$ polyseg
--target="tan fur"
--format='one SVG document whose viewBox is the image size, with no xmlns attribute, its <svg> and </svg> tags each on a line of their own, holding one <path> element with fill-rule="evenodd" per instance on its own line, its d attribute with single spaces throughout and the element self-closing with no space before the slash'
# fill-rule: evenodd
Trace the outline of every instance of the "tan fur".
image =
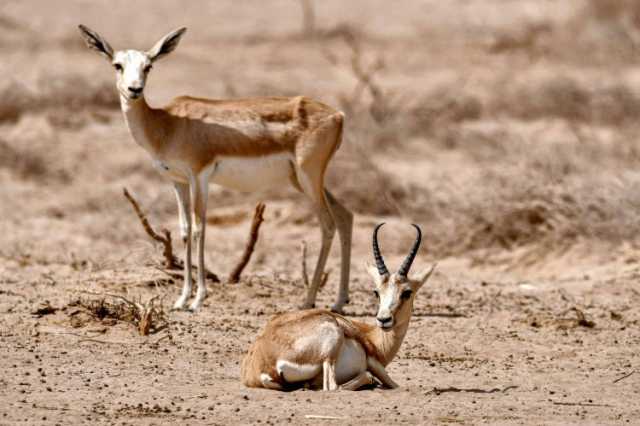
<svg viewBox="0 0 640 426">
<path fill-rule="evenodd" d="M 116 72 L 116 87 L 120 93 L 123 113 L 134 140 L 148 151 L 158 169 L 172 181 L 179 206 L 181 235 L 185 244 L 184 279 L 182 293 L 174 305 L 174 309 L 184 309 L 192 290 L 191 277 L 191 245 L 193 236 L 197 245 L 197 294 L 189 309 L 196 310 L 201 307 L 207 293 L 204 270 L 204 251 L 209 180 L 230 188 L 249 192 L 282 186 L 289 182 L 308 197 L 319 219 L 322 236 L 322 244 L 312 281 L 303 306 L 313 307 L 335 231 L 339 232 L 341 244 L 341 272 L 338 296 L 332 309 L 339 312 L 348 301 L 348 291 L 353 215 L 328 192 L 324 185 L 324 175 L 328 164 L 341 143 L 344 117 L 342 113 L 320 102 L 303 97 L 265 97 L 227 100 L 207 99 L 184 96 L 176 98 L 164 108 L 152 108 L 147 104 L 143 92 L 152 64 L 173 51 L 186 31 L 184 27 L 172 31 L 159 40 L 149 51 L 127 50 L 114 51 L 106 40 L 94 31 L 80 24 L 79 30 L 88 47 L 108 59 Z"/>
<path fill-rule="evenodd" d="M 339 145 L 340 138 L 306 138 L 306 134 L 310 135 L 323 126 L 335 126 L 339 132 L 335 135 L 340 137 L 342 125 L 342 114 L 324 104 L 301 97 L 290 98 L 284 97 L 254 98 L 230 100 L 212 100 L 183 96 L 175 99 L 167 106 L 161 109 L 155 109 L 148 106 L 143 98 L 131 106 L 139 118 L 150 146 L 158 158 L 178 158 L 191 165 L 196 174 L 221 156 L 256 157 L 286 151 L 291 152 L 303 165 L 316 162 L 323 176 L 328 161 Z M 270 124 L 277 124 L 284 128 L 274 131 L 270 128 Z M 319 158 L 314 154 L 318 151 L 322 153 Z"/>
<path fill-rule="evenodd" d="M 343 316 L 327 310 L 318 309 L 286 313 L 273 317 L 251 347 L 242 362 L 241 371 L 242 382 L 248 387 L 263 387 L 259 376 L 265 372 L 284 387 L 288 384 L 277 374 L 275 365 L 278 359 L 288 359 L 301 364 L 318 364 L 323 362 L 314 348 L 308 348 L 304 351 L 296 352 L 294 348 L 294 341 L 298 338 L 314 332 L 322 322 L 332 322 L 340 329 L 346 338 L 352 338 L 361 344 L 368 356 L 373 357 L 384 366 L 388 365 L 396 355 L 408 328 L 412 310 L 413 300 L 405 302 L 406 307 L 398 312 L 396 324 L 392 330 L 386 331 L 366 323 L 349 319 Z"/>
<path fill-rule="evenodd" d="M 373 376 L 385 386 L 393 388 L 398 386 L 389 376 L 385 368 L 395 357 L 406 335 L 412 314 L 416 294 L 433 273 L 435 265 L 413 280 L 399 273 L 390 274 L 369 264 L 368 270 L 375 284 L 375 292 L 378 298 L 378 308 L 376 318 L 378 326 L 369 325 L 326 310 L 318 309 L 280 314 L 270 320 L 249 350 L 242 362 L 241 377 L 244 384 L 249 387 L 272 387 L 271 382 L 277 382 L 281 390 L 288 385 L 304 384 L 329 390 L 344 385 L 344 389 L 355 390 L 362 384 L 369 384 Z M 279 370 L 290 376 L 292 383 L 287 383 L 286 377 L 282 377 Z M 416 254 L 420 239 L 418 238 L 414 249 Z M 322 374 L 318 373 L 322 365 Z M 374 248 L 376 239 L 374 232 Z"/>
</svg>

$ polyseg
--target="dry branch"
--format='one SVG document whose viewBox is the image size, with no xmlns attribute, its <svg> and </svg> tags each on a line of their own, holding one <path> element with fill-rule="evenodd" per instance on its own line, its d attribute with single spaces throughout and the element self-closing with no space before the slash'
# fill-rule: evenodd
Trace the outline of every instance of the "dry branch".
<svg viewBox="0 0 640 426">
<path fill-rule="evenodd" d="M 307 246 L 306 241 L 302 241 L 301 252 L 302 253 L 301 258 L 301 270 L 302 280 L 305 287 L 308 288 L 309 286 L 309 279 L 307 271 L 307 264 L 306 260 L 307 254 Z"/>
<path fill-rule="evenodd" d="M 162 229 L 163 236 L 159 235 L 151 226 L 146 216 L 141 210 L 137 201 L 130 194 L 125 187 L 123 191 L 124 196 L 129 200 L 145 231 L 152 239 L 162 244 L 163 246 L 163 254 L 165 261 L 165 267 L 168 269 L 178 269 L 179 260 L 173 255 L 171 235 L 167 229 Z"/>
<path fill-rule="evenodd" d="M 519 386 L 511 385 L 502 389 L 498 388 L 487 389 L 471 388 L 462 388 L 454 387 L 440 388 L 434 387 L 432 391 L 426 393 L 434 393 L 435 395 L 439 395 L 443 393 L 453 392 L 456 393 L 475 393 L 484 394 L 501 393 L 505 393 L 511 389 L 515 389 Z"/>
<path fill-rule="evenodd" d="M 342 105 L 350 114 L 361 102 L 362 95 L 367 91 L 371 99 L 369 106 L 369 111 L 374 120 L 378 123 L 382 123 L 385 119 L 390 111 L 388 103 L 389 94 L 384 91 L 375 83 L 374 79 L 376 74 L 386 66 L 381 56 L 376 57 L 374 61 L 367 66 L 364 65 L 363 55 L 359 40 L 355 34 L 349 30 L 341 34 L 343 39 L 351 52 L 349 60 L 349 68 L 357 82 L 355 87 L 351 95 L 341 97 Z M 326 51 L 324 53 L 328 61 L 335 65 L 339 65 L 337 57 L 330 52 Z"/>
<path fill-rule="evenodd" d="M 568 402 L 552 401 L 553 405 L 573 406 L 588 407 L 612 407 L 612 405 L 608 404 L 589 403 L 575 402 Z"/>
<path fill-rule="evenodd" d="M 143 228 L 149 237 L 163 245 L 164 268 L 167 270 L 181 270 L 185 267 L 183 261 L 176 257 L 173 253 L 171 234 L 167 229 L 162 229 L 163 236 L 157 233 L 150 224 L 146 216 L 142 211 L 138 203 L 128 191 L 125 187 L 123 190 L 124 195 L 131 204 L 140 221 Z M 205 277 L 213 282 L 220 282 L 218 276 L 214 273 L 207 269 L 205 271 Z"/>
<path fill-rule="evenodd" d="M 242 272 L 250 260 L 259 236 L 259 230 L 261 225 L 264 220 L 263 214 L 265 209 L 265 204 L 261 202 L 256 205 L 250 231 L 249 237 L 243 255 L 229 276 L 228 281 L 230 283 L 238 283 Z"/>
<path fill-rule="evenodd" d="M 613 381 L 614 384 L 619 382 L 629 377 L 635 373 L 636 371 L 634 370 L 629 373 Z"/>
<path fill-rule="evenodd" d="M 305 287 L 308 288 L 310 284 L 309 277 L 307 271 L 307 264 L 306 260 L 307 256 L 307 248 L 306 241 L 303 241 L 301 247 L 301 269 L 302 281 Z M 318 289 L 321 290 L 324 288 L 328 280 L 331 270 L 327 271 L 323 273 Z"/>
</svg>

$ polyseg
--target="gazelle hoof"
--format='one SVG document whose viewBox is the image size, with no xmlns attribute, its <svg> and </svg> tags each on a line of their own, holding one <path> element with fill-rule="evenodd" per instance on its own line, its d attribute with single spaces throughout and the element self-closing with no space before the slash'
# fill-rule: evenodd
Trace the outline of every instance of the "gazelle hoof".
<svg viewBox="0 0 640 426">
<path fill-rule="evenodd" d="M 186 298 L 181 298 L 177 300 L 173 306 L 172 310 L 176 311 L 180 310 L 184 310 L 187 300 Z"/>
</svg>

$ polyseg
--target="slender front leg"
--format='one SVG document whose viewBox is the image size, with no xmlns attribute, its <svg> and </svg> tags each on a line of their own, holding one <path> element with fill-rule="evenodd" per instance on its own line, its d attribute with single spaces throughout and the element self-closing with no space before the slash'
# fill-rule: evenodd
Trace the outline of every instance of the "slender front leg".
<svg viewBox="0 0 640 426">
<path fill-rule="evenodd" d="M 367 370 L 346 383 L 338 387 L 342 390 L 348 390 L 355 391 L 359 389 L 364 386 L 372 385 L 374 383 L 374 379 L 372 375 Z"/>
<path fill-rule="evenodd" d="M 185 245 L 184 264 L 184 281 L 181 295 L 174 305 L 174 309 L 183 309 L 187 301 L 191 294 L 192 288 L 192 278 L 191 274 L 192 270 L 191 253 L 191 221 L 189 191 L 189 185 L 175 182 L 174 187 L 178 204 L 181 237 Z"/>
<path fill-rule="evenodd" d="M 176 197 L 178 203 L 179 225 L 180 235 L 182 240 L 186 245 L 186 240 L 190 237 L 189 233 L 190 219 L 191 221 L 190 210 L 191 210 L 190 203 L 190 195 L 189 184 L 174 182 L 173 184 Z"/>
<path fill-rule="evenodd" d="M 326 359 L 323 363 L 323 391 L 330 391 L 337 390 L 338 386 L 336 380 L 335 364 L 335 360 Z"/>
<path fill-rule="evenodd" d="M 205 234 L 206 226 L 206 217 L 208 193 L 208 174 L 203 173 L 194 180 L 196 184 L 192 189 L 192 197 L 194 205 L 194 213 L 195 221 L 194 238 L 197 242 L 197 290 L 196 297 L 189 309 L 196 312 L 202 305 L 207 293 L 206 284 L 206 272 L 204 262 Z"/>
<path fill-rule="evenodd" d="M 367 365 L 370 372 L 386 387 L 394 389 L 400 386 L 392 380 L 386 371 L 385 367 L 376 359 L 368 355 L 367 360 Z"/>
</svg>

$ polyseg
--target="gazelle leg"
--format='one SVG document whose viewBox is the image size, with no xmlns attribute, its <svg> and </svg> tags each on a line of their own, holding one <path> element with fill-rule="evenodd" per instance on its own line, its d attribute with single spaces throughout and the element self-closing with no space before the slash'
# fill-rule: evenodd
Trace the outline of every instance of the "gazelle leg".
<svg viewBox="0 0 640 426">
<path fill-rule="evenodd" d="M 189 186 L 190 185 L 178 182 L 173 183 L 178 206 L 180 233 L 181 238 L 184 244 L 189 236 L 188 227 L 189 229 L 190 213 L 190 199 Z"/>
<path fill-rule="evenodd" d="M 335 360 L 328 359 L 323 362 L 323 391 L 330 391 L 337 390 L 338 386 L 336 380 L 335 364 Z"/>
<path fill-rule="evenodd" d="M 194 217 L 195 221 L 194 238 L 197 243 L 197 290 L 195 299 L 190 306 L 190 310 L 197 311 L 202 305 L 207 293 L 206 284 L 206 275 L 204 261 L 205 235 L 206 225 L 206 217 L 208 194 L 208 174 L 204 173 L 195 179 L 196 183 L 195 188 L 192 188 L 192 196 L 194 207 Z"/>
<path fill-rule="evenodd" d="M 316 297 L 336 229 L 336 220 L 330 206 L 324 187 L 324 176 L 327 164 L 340 143 L 342 133 L 343 113 L 337 113 L 323 119 L 321 123 L 317 123 L 312 132 L 305 134 L 305 148 L 296 152 L 295 163 L 295 175 L 299 187 L 313 201 L 313 206 L 319 218 L 322 232 L 322 244 L 312 282 L 309 287 L 303 308 L 309 308 L 314 306 Z M 345 253 L 343 253 L 342 279 L 348 276 L 348 270 L 344 270 Z M 347 291 L 346 284 L 342 280 L 341 285 L 341 291 Z M 337 303 L 334 307 L 340 310 L 343 303 Z M 346 302 L 346 296 L 338 299 Z M 347 237 L 344 231 L 340 238 Z M 343 212 L 336 208 L 338 215 Z M 346 214 L 343 220 L 346 224 Z M 342 230 L 347 229 L 344 224 Z"/>
<path fill-rule="evenodd" d="M 327 201 L 335 222 L 339 235 L 341 247 L 341 267 L 340 286 L 336 302 L 331 309 L 335 312 L 341 312 L 344 305 L 349 302 L 349 290 L 350 266 L 352 239 L 353 214 L 340 203 L 329 191 L 325 189 L 325 193 Z"/>
<path fill-rule="evenodd" d="M 308 289 L 307 294 L 303 308 L 307 309 L 315 307 L 315 301 L 326 263 L 336 229 L 336 227 L 330 212 L 327 208 L 325 202 L 315 204 L 316 212 L 320 221 L 322 236 L 322 242 L 312 281 Z"/>
<path fill-rule="evenodd" d="M 368 370 L 386 387 L 394 389 L 400 386 L 392 380 L 386 371 L 385 367 L 376 359 L 371 356 L 367 357 L 367 362 Z"/>
<path fill-rule="evenodd" d="M 357 376 L 351 380 L 339 386 L 339 389 L 344 390 L 348 390 L 355 391 L 361 388 L 361 387 L 370 385 L 374 383 L 374 379 L 372 375 L 367 371 L 361 373 Z"/>
<path fill-rule="evenodd" d="M 183 309 L 187 301 L 191 294 L 192 288 L 192 282 L 191 243 L 191 220 L 189 194 L 189 184 L 174 183 L 174 188 L 178 202 L 179 215 L 181 236 L 185 244 L 184 263 L 184 271 L 183 275 L 184 279 L 182 291 L 180 296 L 173 306 L 174 309 Z"/>
</svg>

